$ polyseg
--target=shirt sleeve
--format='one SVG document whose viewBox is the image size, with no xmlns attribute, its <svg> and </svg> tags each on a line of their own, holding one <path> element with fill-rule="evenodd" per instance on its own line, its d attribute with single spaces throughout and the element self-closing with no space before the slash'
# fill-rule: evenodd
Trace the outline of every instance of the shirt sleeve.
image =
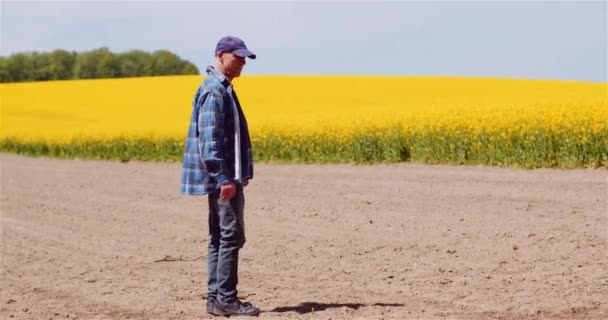
<svg viewBox="0 0 608 320">
<path fill-rule="evenodd" d="M 220 186 L 230 182 L 226 168 L 224 144 L 224 125 L 226 116 L 223 95 L 219 90 L 212 90 L 205 98 L 199 111 L 198 120 L 199 139 L 198 144 L 201 158 L 206 170 L 216 181 L 218 186 Z"/>
</svg>

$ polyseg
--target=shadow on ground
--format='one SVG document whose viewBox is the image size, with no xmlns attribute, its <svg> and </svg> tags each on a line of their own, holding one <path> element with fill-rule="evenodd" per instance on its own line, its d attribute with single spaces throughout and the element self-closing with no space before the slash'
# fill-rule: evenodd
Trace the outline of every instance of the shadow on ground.
<svg viewBox="0 0 608 320">
<path fill-rule="evenodd" d="M 338 308 L 342 308 L 344 307 L 356 310 L 362 307 L 370 306 L 393 307 L 401 307 L 405 305 L 401 304 L 396 304 L 376 303 L 369 305 L 358 303 L 326 303 L 308 302 L 304 302 L 299 305 L 295 306 L 278 307 L 268 311 L 263 312 L 274 312 L 278 313 L 291 312 L 296 312 L 300 314 L 304 314 L 314 312 L 322 311 L 327 309 Z"/>
</svg>

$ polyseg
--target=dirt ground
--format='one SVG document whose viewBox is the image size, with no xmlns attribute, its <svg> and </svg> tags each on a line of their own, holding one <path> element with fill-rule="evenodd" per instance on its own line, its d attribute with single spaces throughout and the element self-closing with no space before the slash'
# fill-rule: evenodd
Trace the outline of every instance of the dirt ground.
<svg viewBox="0 0 608 320">
<path fill-rule="evenodd" d="M 239 296 L 261 307 L 263 319 L 608 319 L 607 197 L 608 177 L 606 169 L 557 170 L 553 169 L 528 170 L 483 167 L 401 164 L 364 166 L 344 165 L 256 165 L 256 177 L 246 189 L 246 212 L 247 243 L 241 253 Z M 206 198 L 179 195 L 181 164 L 61 160 L 1 154 L 1 240 L 0 319 L 205 319 L 207 222 Z"/>
</svg>

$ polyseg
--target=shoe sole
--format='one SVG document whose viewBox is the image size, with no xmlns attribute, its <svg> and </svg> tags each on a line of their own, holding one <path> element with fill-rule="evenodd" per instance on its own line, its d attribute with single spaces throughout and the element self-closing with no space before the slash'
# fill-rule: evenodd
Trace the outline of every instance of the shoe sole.
<svg viewBox="0 0 608 320">
<path fill-rule="evenodd" d="M 260 312 L 260 311 L 254 312 L 256 313 L 247 314 L 243 314 L 227 312 L 217 308 L 214 308 L 214 313 L 210 313 L 212 314 L 220 316 L 228 317 L 233 316 L 250 316 L 255 317 L 259 316 Z"/>
<path fill-rule="evenodd" d="M 218 309 L 214 307 L 212 308 L 207 308 L 206 312 L 211 315 L 216 316 L 222 316 L 227 317 L 230 315 L 227 315 L 217 310 Z"/>
</svg>

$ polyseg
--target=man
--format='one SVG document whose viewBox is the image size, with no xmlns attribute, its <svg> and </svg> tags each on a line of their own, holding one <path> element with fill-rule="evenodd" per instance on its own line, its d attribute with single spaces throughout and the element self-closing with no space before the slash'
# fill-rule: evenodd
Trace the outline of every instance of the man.
<svg viewBox="0 0 608 320">
<path fill-rule="evenodd" d="M 245 233 L 243 217 L 244 201 L 243 189 L 253 177 L 253 159 L 247 123 L 231 81 L 240 75 L 243 68 L 246 63 L 245 58 L 255 59 L 256 55 L 248 50 L 244 42 L 236 37 L 228 36 L 220 39 L 215 49 L 216 61 L 215 67 L 207 67 L 207 76 L 194 96 L 192 116 L 184 153 L 181 192 L 187 195 L 208 195 L 209 216 L 208 279 L 207 312 L 214 315 L 228 316 L 233 315 L 243 315 L 258 316 L 260 310 L 249 303 L 241 302 L 237 296 L 238 272 L 238 255 L 245 242 Z"/>
</svg>

